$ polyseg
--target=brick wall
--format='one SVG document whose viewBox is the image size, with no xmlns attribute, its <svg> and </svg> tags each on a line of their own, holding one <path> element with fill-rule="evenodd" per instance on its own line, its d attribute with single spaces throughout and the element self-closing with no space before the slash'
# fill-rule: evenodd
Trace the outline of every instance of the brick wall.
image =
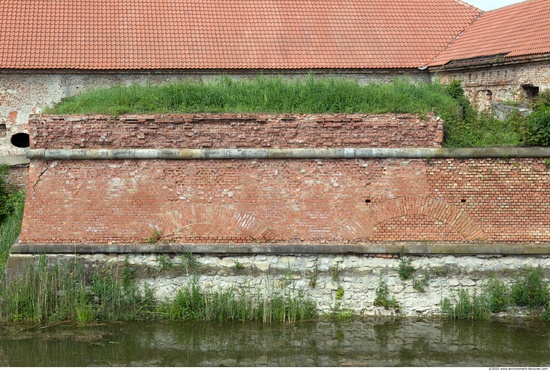
<svg viewBox="0 0 550 371">
<path fill-rule="evenodd" d="M 542 159 L 353 159 L 310 160 L 286 159 L 248 160 L 113 160 L 51 161 L 33 160 L 30 165 L 26 207 L 21 238 L 21 243 L 124 243 L 143 242 L 159 232 L 164 240 L 182 243 L 272 242 L 281 243 L 345 243 L 395 241 L 484 242 L 550 242 L 550 170 Z M 319 125 L 334 124 L 330 121 L 312 120 L 310 126 L 303 126 L 300 135 L 317 145 Z M 228 135 L 225 146 L 242 137 L 256 143 L 255 124 L 239 125 L 240 135 Z M 48 138 L 49 146 L 56 147 L 57 138 L 66 146 L 78 146 L 76 125 L 70 135 Z M 91 122 L 81 127 L 81 139 L 99 138 Z M 342 124 L 330 140 L 341 138 L 345 132 Z M 269 140 L 283 140 L 286 130 L 281 130 Z M 127 140 L 130 147 L 149 137 Z M 31 122 L 38 126 L 45 122 L 37 119 Z M 209 125 L 198 126 L 202 132 Z M 294 123 L 283 120 L 279 125 Z M 106 125 L 100 122 L 98 131 Z"/>
<path fill-rule="evenodd" d="M 340 115 L 331 114 L 317 115 L 287 115 L 224 114 L 220 115 L 157 115 L 123 116 L 116 119 L 110 116 L 60 116 L 46 115 L 32 116 L 30 122 L 31 148 L 180 148 L 324 148 L 349 147 L 440 147 L 443 139 L 443 123 L 439 118 L 432 116 L 422 119 L 415 115 L 395 115 L 391 114 L 379 115 L 356 114 Z"/>
</svg>

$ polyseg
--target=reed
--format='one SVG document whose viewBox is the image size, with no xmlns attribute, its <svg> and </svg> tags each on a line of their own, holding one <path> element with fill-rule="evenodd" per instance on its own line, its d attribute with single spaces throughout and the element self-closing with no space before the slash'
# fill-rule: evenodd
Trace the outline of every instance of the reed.
<svg viewBox="0 0 550 371">
<path fill-rule="evenodd" d="M 146 286 L 138 287 L 133 277 L 133 273 L 127 264 L 118 272 L 113 272 L 111 269 L 95 273 L 87 280 L 81 266 L 77 264 L 48 264 L 46 257 L 42 255 L 36 265 L 30 265 L 17 281 L 9 285 L 0 286 L 0 321 L 5 322 L 21 321 L 30 322 L 46 322 L 69 321 L 81 322 L 160 319 L 210 321 L 259 321 L 267 323 L 275 321 L 292 322 L 316 317 L 315 303 L 305 297 L 302 293 L 294 294 L 290 291 L 275 292 L 275 290 L 267 293 L 239 291 L 231 289 L 207 292 L 201 289 L 195 277 L 187 286 L 181 288 L 173 300 L 167 302 L 159 303 L 155 300 L 153 290 Z"/>
<path fill-rule="evenodd" d="M 9 285 L 0 285 L 0 321 L 52 322 L 70 320 L 68 321 L 89 322 L 99 320 L 125 320 L 148 319 L 154 317 L 155 303 L 152 296 L 152 292 L 146 288 L 139 290 L 133 281 L 124 280 L 124 271 L 121 279 L 109 272 L 95 273 L 89 283 L 85 278 L 84 272 L 81 266 L 77 264 L 48 264 L 46 257 L 41 255 L 37 264 L 28 266 L 24 273 L 14 282 Z"/>
<path fill-rule="evenodd" d="M 161 304 L 161 312 L 168 318 L 174 320 L 232 321 L 255 321 L 267 323 L 276 322 L 291 322 L 314 318 L 316 314 L 316 306 L 314 302 L 306 298 L 301 292 L 294 294 L 290 290 L 279 292 L 270 289 L 264 295 L 259 291 L 253 292 L 231 289 L 225 289 L 207 292 L 202 290 L 196 280 L 191 280 L 188 285 L 180 289 L 172 302 Z"/>
</svg>

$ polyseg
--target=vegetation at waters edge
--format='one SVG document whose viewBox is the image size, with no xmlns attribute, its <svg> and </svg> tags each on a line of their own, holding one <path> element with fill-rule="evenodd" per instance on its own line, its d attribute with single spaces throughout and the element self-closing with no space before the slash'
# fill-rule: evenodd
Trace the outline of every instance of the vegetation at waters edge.
<svg viewBox="0 0 550 371">
<path fill-rule="evenodd" d="M 259 321 L 266 322 L 281 321 L 292 322 L 316 317 L 316 304 L 299 293 L 295 294 L 288 290 L 274 291 L 267 295 L 229 289 L 207 292 L 200 288 L 195 278 L 180 289 L 172 301 L 160 302 L 156 301 L 152 289 L 146 285 L 139 287 L 134 279 L 134 273 L 127 262 L 121 269 L 115 266 L 111 269 L 95 273 L 87 280 L 81 266 L 73 263 L 48 265 L 45 256 L 41 256 L 37 265 L 30 265 L 17 281 L 10 285 L 0 287 L 0 322 L 16 321 L 39 322 L 73 321 L 84 323 L 95 321 L 140 320 L 165 319 L 178 320 L 231 321 Z"/>
<path fill-rule="evenodd" d="M 24 203 L 25 197 L 22 191 L 17 191 L 9 187 L 6 182 L 6 177 L 8 170 L 8 165 L 0 165 L 0 278 L 2 274 L 9 254 L 9 250 L 18 236 L 20 232 L 23 215 Z"/>
<path fill-rule="evenodd" d="M 457 297 L 452 300 L 448 298 L 442 299 L 441 306 L 441 310 L 444 315 L 450 318 L 471 320 L 472 319 L 485 320 L 489 319 L 492 313 L 496 313 L 511 309 L 515 306 L 527 308 L 540 314 L 541 319 L 546 320 L 550 320 L 550 293 L 548 281 L 544 280 L 542 276 L 542 269 L 539 267 L 535 268 L 525 268 L 522 273 L 515 278 L 510 286 L 492 276 L 478 293 L 477 289 L 470 293 L 466 289 L 461 289 Z"/>
<path fill-rule="evenodd" d="M 545 135 L 549 133 L 547 115 L 539 113 L 530 118 L 528 124 L 519 124 L 516 115 L 505 121 L 498 120 L 487 114 L 476 112 L 468 101 L 459 82 L 455 81 L 449 84 L 413 82 L 406 79 L 398 79 L 390 83 L 378 83 L 360 84 L 356 81 L 336 78 L 315 78 L 312 74 L 293 80 L 278 77 L 259 77 L 252 79 L 233 79 L 223 76 L 211 81 L 182 81 L 161 85 L 146 85 L 116 86 L 108 88 L 90 90 L 79 95 L 67 98 L 52 108 L 48 108 L 43 112 L 58 114 L 108 114 L 117 115 L 129 113 L 135 114 L 156 113 L 411 113 L 423 115 L 433 112 L 445 120 L 445 147 L 479 147 L 533 145 L 544 145 Z"/>
</svg>

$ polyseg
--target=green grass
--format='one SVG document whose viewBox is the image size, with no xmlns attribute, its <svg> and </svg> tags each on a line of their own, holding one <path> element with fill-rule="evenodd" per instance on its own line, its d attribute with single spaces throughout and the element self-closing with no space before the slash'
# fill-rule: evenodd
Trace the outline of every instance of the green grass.
<svg viewBox="0 0 550 371">
<path fill-rule="evenodd" d="M 18 191 L 7 185 L 6 177 L 9 170 L 8 165 L 0 165 L 0 277 L 2 276 L 7 259 L 9 255 L 9 251 L 20 233 L 24 207 L 25 197 L 22 191 Z"/>
<path fill-rule="evenodd" d="M 22 220 L 23 216 L 24 202 L 21 202 L 16 209 L 15 212 L 8 217 L 4 221 L 0 226 L 0 277 L 2 276 L 5 266 L 7 260 L 9 255 L 9 251 L 11 247 L 14 243 L 20 233 Z"/>
<path fill-rule="evenodd" d="M 46 108 L 45 113 L 60 114 L 109 114 L 113 115 L 128 114 L 179 113 L 336 113 L 409 113 L 423 115 L 432 112 L 444 119 L 446 124 L 444 147 L 475 147 L 516 146 L 525 142 L 510 122 L 503 122 L 475 112 L 466 99 L 459 82 L 449 84 L 413 82 L 406 79 L 398 79 L 390 83 L 378 83 L 360 84 L 356 81 L 337 78 L 315 78 L 312 74 L 293 80 L 280 77 L 259 77 L 252 79 L 233 79 L 223 76 L 209 82 L 184 80 L 163 85 L 147 85 L 115 86 L 108 88 L 90 90 L 80 95 L 67 98 L 52 108 Z"/>
<path fill-rule="evenodd" d="M 234 289 L 206 292 L 200 288 L 196 280 L 192 280 L 187 286 L 180 289 L 172 302 L 162 304 L 159 311 L 172 320 L 234 321 L 257 321 L 267 323 L 275 321 L 280 322 L 291 322 L 314 318 L 316 314 L 316 306 L 314 302 L 306 298 L 300 293 L 292 294 L 290 290 L 279 292 L 273 291 L 268 295 L 257 292 L 238 291 Z"/>
<path fill-rule="evenodd" d="M 526 309 L 535 313 L 540 312 L 541 319 L 546 320 L 550 320 L 550 290 L 548 281 L 543 278 L 542 269 L 539 267 L 535 268 L 524 268 L 515 278 L 509 287 L 501 281 L 494 277 L 490 277 L 488 281 L 482 285 L 479 292 L 474 290 L 471 294 L 467 290 L 461 289 L 457 297 L 452 300 L 448 298 L 443 298 L 441 302 L 441 310 L 443 315 L 455 319 L 475 319 L 486 320 L 490 318 L 491 313 L 496 313 L 508 310 L 515 306 Z"/>
<path fill-rule="evenodd" d="M 154 291 L 146 285 L 139 287 L 134 278 L 134 273 L 127 261 L 121 269 L 116 266 L 94 273 L 86 279 L 82 266 L 73 263 L 59 264 L 48 264 L 45 256 L 41 256 L 37 264 L 28 266 L 19 279 L 8 286 L 0 285 L 0 322 L 22 321 L 35 323 L 44 322 L 72 321 L 82 323 L 97 321 L 116 321 L 166 319 L 177 320 L 214 321 L 233 321 L 292 322 L 316 317 L 316 308 L 315 303 L 300 293 L 295 294 L 292 290 L 272 291 L 267 294 L 249 291 L 239 291 L 232 289 L 205 291 L 198 285 L 196 278 L 180 289 L 173 300 L 159 303 L 154 297 Z"/>
<path fill-rule="evenodd" d="M 445 87 L 439 84 L 413 83 L 405 79 L 397 80 L 389 84 L 383 83 L 360 85 L 357 81 L 334 78 L 315 79 L 311 74 L 301 79 L 291 80 L 278 77 L 235 80 L 227 77 L 221 77 L 209 82 L 182 81 L 163 85 L 147 85 L 115 86 L 110 88 L 91 90 L 77 96 L 67 98 L 53 108 L 46 109 L 44 113 L 67 114 L 111 114 L 116 115 L 130 113 L 249 113 L 353 113 L 359 112 L 376 113 L 428 113 L 434 109 L 444 115 L 458 111 L 458 105 L 446 92 Z"/>
</svg>

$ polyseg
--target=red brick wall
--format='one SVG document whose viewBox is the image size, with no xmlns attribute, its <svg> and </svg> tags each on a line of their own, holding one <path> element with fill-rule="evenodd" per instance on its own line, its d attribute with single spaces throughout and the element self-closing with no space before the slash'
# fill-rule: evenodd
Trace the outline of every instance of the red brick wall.
<svg viewBox="0 0 550 371">
<path fill-rule="evenodd" d="M 542 159 L 512 159 L 508 161 L 493 159 L 423 159 L 247 160 L 119 160 L 49 161 L 33 160 L 30 165 L 26 207 L 21 237 L 21 243 L 124 243 L 143 242 L 159 231 L 164 240 L 182 243 L 271 242 L 286 243 L 346 243 L 396 241 L 483 242 L 550 242 L 550 170 Z M 157 148 L 269 146 L 282 147 L 397 146 L 438 146 L 443 124 L 434 118 L 424 121 L 413 116 L 379 115 L 306 115 L 293 118 L 287 116 L 225 115 L 207 117 L 181 116 L 148 116 L 138 120 L 127 117 L 112 123 L 105 117 L 68 118 L 64 121 L 52 116 L 37 116 L 30 122 L 33 148 Z"/>
<path fill-rule="evenodd" d="M 109 116 L 33 116 L 30 121 L 31 148 L 245 148 L 311 148 L 378 147 L 440 147 L 443 139 L 443 122 L 434 116 L 422 119 L 414 115 L 373 115 L 361 114 L 339 115 L 330 114 L 320 115 L 287 115 L 223 114 L 221 115 L 157 115 L 125 116 L 115 119 Z"/>
<path fill-rule="evenodd" d="M 21 243 L 122 243 L 142 242 L 159 230 L 165 240 L 186 243 L 258 242 L 339 243 L 394 241 L 503 242 L 550 242 L 550 171 L 541 159 L 483 160 L 434 159 L 428 160 L 367 160 L 207 160 L 179 161 L 159 160 L 137 161 L 32 161 Z"/>
</svg>

